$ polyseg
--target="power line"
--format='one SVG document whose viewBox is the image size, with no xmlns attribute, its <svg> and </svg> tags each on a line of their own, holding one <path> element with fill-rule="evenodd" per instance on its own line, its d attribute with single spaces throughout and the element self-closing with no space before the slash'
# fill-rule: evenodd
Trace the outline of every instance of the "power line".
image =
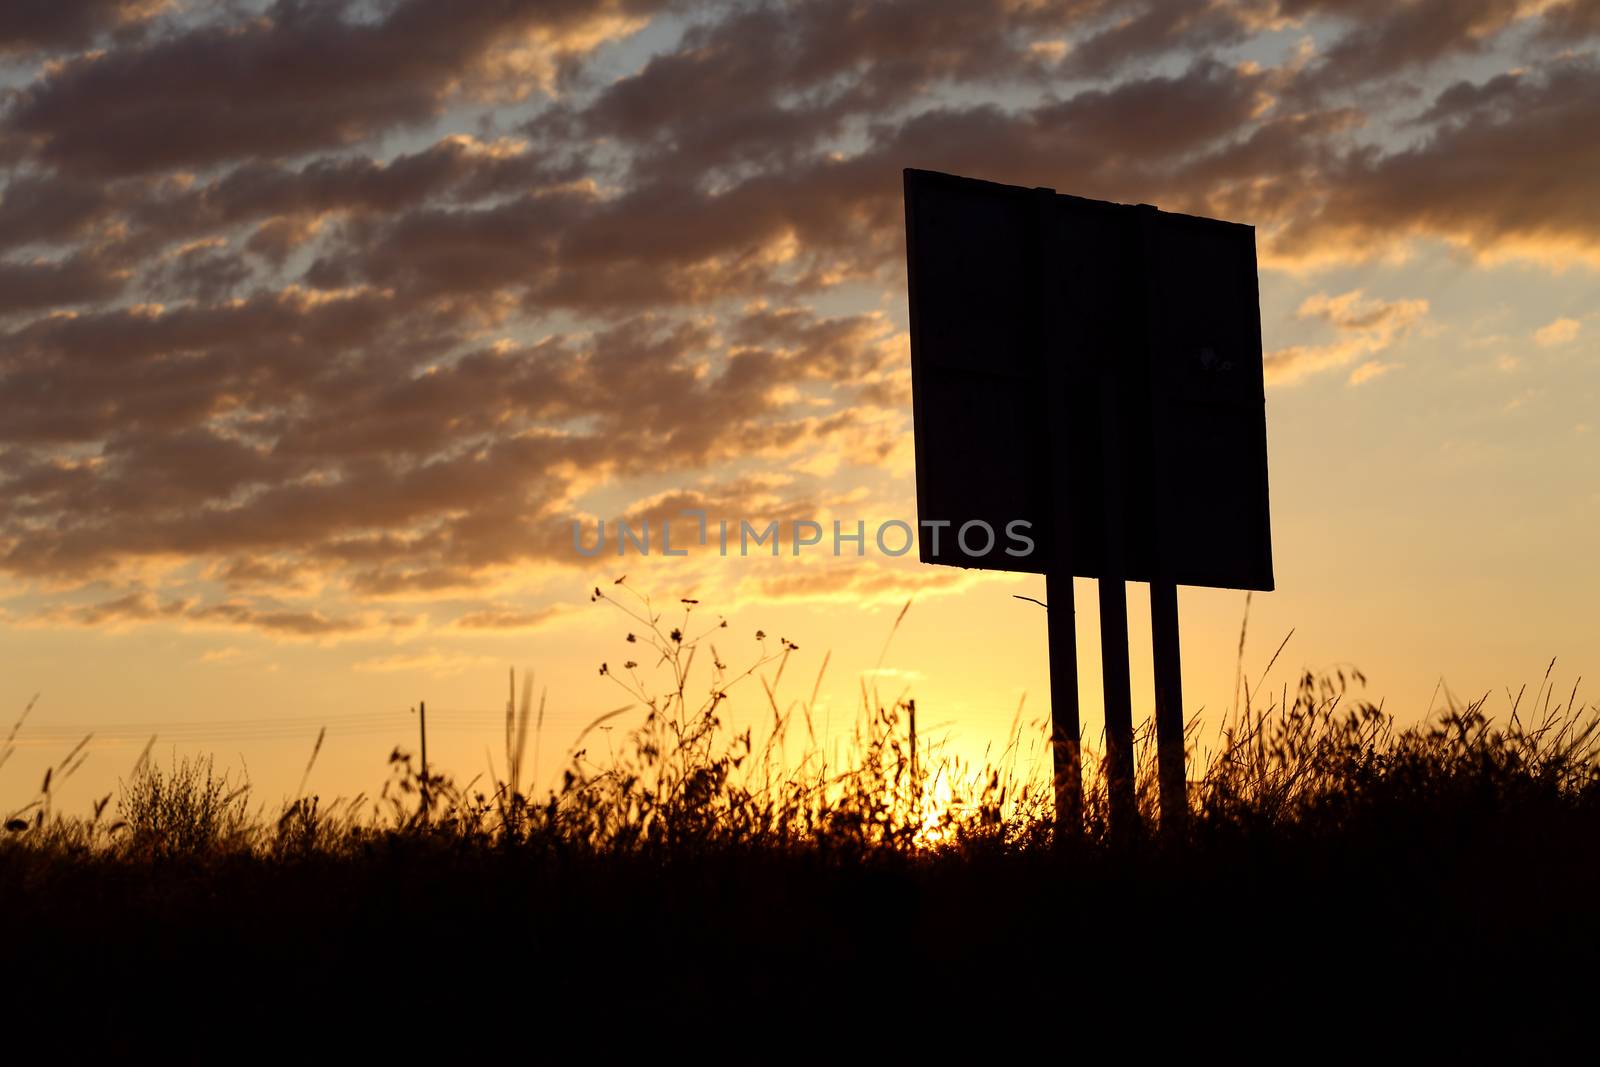
<svg viewBox="0 0 1600 1067">
<path fill-rule="evenodd" d="M 311 737 L 324 727 L 331 736 L 371 736 L 394 732 L 409 733 L 410 727 L 406 712 L 342 713 L 326 716 L 294 716 L 229 720 L 178 720 L 100 723 L 54 723 L 41 728 L 21 729 L 13 742 L 20 747 L 51 743 L 74 743 L 90 735 L 97 741 L 119 740 L 144 741 L 154 735 L 165 741 L 218 741 L 291 740 L 300 737 Z M 435 711 L 434 729 L 456 732 L 497 730 L 504 725 L 504 710 L 443 709 Z"/>
</svg>

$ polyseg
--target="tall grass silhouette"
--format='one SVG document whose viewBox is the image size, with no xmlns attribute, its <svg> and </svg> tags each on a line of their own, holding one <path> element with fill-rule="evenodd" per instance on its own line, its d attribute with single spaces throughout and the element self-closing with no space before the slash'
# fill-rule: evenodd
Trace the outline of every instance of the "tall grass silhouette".
<svg viewBox="0 0 1600 1067">
<path fill-rule="evenodd" d="M 825 655 L 805 696 L 782 697 L 799 646 L 756 630 L 756 654 L 738 668 L 724 661 L 728 622 L 706 622 L 698 601 L 683 598 L 664 608 L 620 580 L 591 596 L 625 618 L 624 657 L 598 665 L 627 700 L 589 721 L 567 750 L 560 784 L 538 795 L 526 783 L 538 773 L 548 699 L 531 674 L 510 677 L 500 760 L 486 753 L 490 776 L 459 785 L 449 774 L 424 773 L 407 750 L 391 753 L 389 780 L 377 795 L 334 799 L 303 795 L 326 732 L 318 733 L 298 791 L 272 816 L 251 806 L 250 788 L 215 773 L 209 760 L 176 760 L 164 771 L 145 748 L 127 780 L 85 816 L 54 810 L 51 788 L 87 758 L 87 736 L 47 773 L 37 799 L 6 816 L 6 848 L 36 851 L 71 845 L 128 857 L 349 850 L 377 837 L 416 836 L 504 848 L 576 848 L 592 854 L 719 849 L 939 852 L 975 847 L 1034 848 L 1053 843 L 1043 720 L 1026 721 L 1020 704 L 1002 748 L 971 767 L 917 727 L 917 701 L 903 693 L 886 700 L 863 676 L 853 730 L 843 751 L 829 751 L 817 701 L 830 657 Z M 1487 816 L 1526 804 L 1581 808 L 1593 803 L 1600 780 L 1600 710 L 1553 691 L 1553 661 L 1532 700 L 1508 693 L 1509 713 L 1502 724 L 1490 718 L 1488 694 L 1404 729 L 1380 707 L 1360 698 L 1361 672 L 1305 673 L 1259 704 L 1263 677 L 1220 723 L 1214 743 L 1202 746 L 1192 721 L 1189 844 L 1238 833 L 1322 833 L 1449 806 Z M 1085 760 L 1085 826 L 1073 847 L 1108 848 L 1106 782 L 1091 747 Z M 1154 749 L 1147 720 L 1138 733 L 1137 797 L 1145 824 L 1158 824 Z M 725 714 L 737 697 L 756 704 L 762 724 L 729 729 Z M 0 750 L 2 768 L 31 705 Z M 910 606 L 908 602 L 891 627 L 884 653 Z M 636 723 L 614 740 L 618 723 Z"/>
<path fill-rule="evenodd" d="M 114 990 L 95 1010 L 127 1054 L 146 1048 L 132 1037 L 174 1017 L 219 1021 L 269 1036 L 315 1007 L 373 1027 L 413 1019 L 396 1008 L 423 997 L 430 1018 L 477 1019 L 528 1010 L 548 1025 L 664 1018 L 677 1026 L 770 1020 L 790 1010 L 847 1010 L 934 1027 L 951 1010 L 1020 1027 L 1063 1018 L 1063 990 L 1081 991 L 1094 1020 L 1122 1004 L 1142 1006 L 1135 1025 L 1168 1024 L 1204 1004 L 1203 1028 L 1250 998 L 1318 1033 L 1331 1027 L 1324 1004 L 1371 1004 L 1381 982 L 1412 1011 L 1457 1012 L 1492 988 L 1498 1011 L 1581 1019 L 1583 987 L 1546 980 L 1599 951 L 1600 781 L 1596 710 L 1545 680 L 1492 718 L 1487 694 L 1407 726 L 1363 697 L 1359 672 L 1305 673 L 1273 690 L 1258 678 L 1208 740 L 1191 724 L 1190 814 L 1180 834 L 1108 835 L 1106 780 L 1087 749 L 1083 832 L 1056 837 L 1046 725 L 1019 707 L 1005 742 L 971 766 L 950 754 L 911 695 L 884 697 L 864 675 L 847 744 L 829 745 L 829 710 L 818 701 L 829 657 L 803 678 L 797 642 L 759 632 L 738 634 L 691 599 L 658 604 L 620 582 L 592 594 L 597 605 L 620 614 L 619 653 L 597 667 L 621 692 L 563 751 L 556 784 L 540 789 L 549 696 L 530 674 L 509 677 L 502 737 L 488 775 L 461 783 L 396 749 L 379 792 L 329 800 L 304 793 L 323 741 L 319 734 L 296 795 L 269 807 L 205 760 L 153 760 L 153 740 L 123 783 L 84 814 L 59 811 L 50 792 L 82 762 L 85 744 L 50 769 L 35 800 L 8 815 L 0 839 L 0 945 L 17 984 L 6 1005 L 86 1003 L 84 989 Z M 1137 798 L 1146 826 L 1157 827 L 1157 774 L 1147 723 L 1141 731 Z M 755 652 L 735 666 L 725 650 L 753 640 Z M 185 1057 L 215 1052 L 196 1037 Z"/>
</svg>

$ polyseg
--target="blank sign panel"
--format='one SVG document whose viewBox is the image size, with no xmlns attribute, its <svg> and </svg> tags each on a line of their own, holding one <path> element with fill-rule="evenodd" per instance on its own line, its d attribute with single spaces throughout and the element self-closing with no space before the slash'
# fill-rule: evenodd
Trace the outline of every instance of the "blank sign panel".
<svg viewBox="0 0 1600 1067">
<path fill-rule="evenodd" d="M 1010 520 L 1029 521 L 1038 549 L 1028 558 L 1004 555 L 1004 542 L 982 558 L 965 555 L 949 538 L 919 543 L 923 561 L 967 566 L 1236 588 L 1272 589 L 1262 362 L 1253 228 L 1243 225 L 909 169 L 905 181 L 919 520 L 983 521 L 1001 532 Z"/>
</svg>

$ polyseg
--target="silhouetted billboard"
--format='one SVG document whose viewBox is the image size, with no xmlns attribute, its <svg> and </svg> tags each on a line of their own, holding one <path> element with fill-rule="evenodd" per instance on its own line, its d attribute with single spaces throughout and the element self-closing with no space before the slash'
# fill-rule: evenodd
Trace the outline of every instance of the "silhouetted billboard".
<svg viewBox="0 0 1600 1067">
<path fill-rule="evenodd" d="M 925 562 L 1230 588 L 1273 589 L 1262 356 L 1253 227 L 1233 223 L 909 169 L 905 182 L 920 553 Z M 1022 519 L 1037 547 L 1022 555 L 1004 531 Z M 954 532 L 978 519 L 998 534 L 985 553 L 980 526 L 959 546 Z M 946 523 L 936 544 L 927 523 Z"/>
</svg>

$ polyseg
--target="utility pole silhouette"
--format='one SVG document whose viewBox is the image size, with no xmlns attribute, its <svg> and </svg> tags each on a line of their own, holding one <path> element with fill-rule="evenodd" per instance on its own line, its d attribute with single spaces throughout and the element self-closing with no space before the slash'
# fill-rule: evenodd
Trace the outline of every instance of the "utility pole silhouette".
<svg viewBox="0 0 1600 1067">
<path fill-rule="evenodd" d="M 425 701 L 419 701 L 418 709 L 419 717 L 420 743 L 420 767 L 419 776 L 421 812 L 425 820 L 430 817 L 430 797 L 426 737 L 426 712 Z"/>
</svg>

